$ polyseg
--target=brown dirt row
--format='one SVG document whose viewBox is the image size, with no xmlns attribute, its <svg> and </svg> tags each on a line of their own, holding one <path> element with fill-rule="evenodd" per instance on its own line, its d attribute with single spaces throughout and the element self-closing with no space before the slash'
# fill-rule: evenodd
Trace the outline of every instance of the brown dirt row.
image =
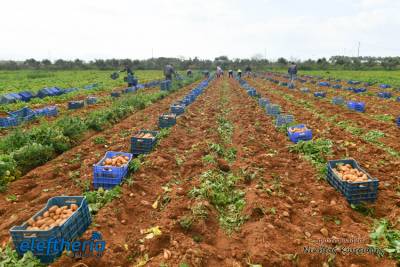
<svg viewBox="0 0 400 267">
<path fill-rule="evenodd" d="M 191 104 L 183 115 L 179 117 L 177 125 L 172 127 L 170 135 L 162 140 L 154 151 L 146 157 L 146 163 L 137 173 L 133 174 L 134 184 L 131 188 L 125 184 L 123 188 L 123 194 L 120 199 L 114 201 L 101 210 L 96 217 L 96 222 L 99 226 L 93 229 L 101 231 L 104 239 L 108 242 L 107 252 L 100 260 L 94 259 L 86 259 L 82 260 L 89 266 L 130 266 L 146 253 L 151 257 L 161 254 L 164 248 L 170 247 L 172 243 L 181 245 L 183 243 L 177 241 L 179 235 L 184 235 L 173 222 L 189 210 L 190 202 L 185 195 L 190 188 L 194 178 L 208 168 L 202 161 L 202 157 L 207 153 L 208 147 L 207 142 L 211 142 L 217 139 L 216 126 L 216 117 L 219 112 L 218 108 L 215 104 L 218 100 L 217 82 L 213 82 L 206 91 Z M 163 234 L 158 238 L 144 244 L 141 254 L 138 240 L 144 237 L 140 230 L 149 228 L 159 225 Z M 164 210 L 160 211 L 152 208 L 152 204 L 164 191 L 161 187 L 168 184 L 171 190 L 168 194 L 171 200 Z M 71 259 L 64 257 L 53 266 L 64 266 L 71 263 Z M 169 233 L 168 229 L 175 229 L 175 233 Z M 180 251 L 182 257 L 186 251 Z M 129 249 L 124 249 L 126 244 Z M 183 161 L 179 165 L 179 159 Z M 212 231 L 212 224 L 209 230 Z"/>
<path fill-rule="evenodd" d="M 296 121 L 305 124 L 313 130 L 313 137 L 329 139 L 334 142 L 333 155 L 328 159 L 339 159 L 349 157 L 353 158 L 366 168 L 373 177 L 377 177 L 380 181 L 379 190 L 379 195 L 376 203 L 374 206 L 377 218 L 387 216 L 390 218 L 396 218 L 399 214 L 398 206 L 400 205 L 395 188 L 398 183 L 397 179 L 400 175 L 399 167 L 400 163 L 399 160 L 392 158 L 379 148 L 369 143 L 358 137 L 344 131 L 333 123 L 325 121 L 319 118 L 314 114 L 284 99 L 283 97 L 272 92 L 271 86 L 266 84 L 263 86 L 255 86 L 261 92 L 263 96 L 270 98 L 271 102 L 281 105 L 282 109 L 286 112 L 294 115 Z"/>
<path fill-rule="evenodd" d="M 256 178 L 247 183 L 242 182 L 238 185 L 246 194 L 246 207 L 244 212 L 249 218 L 238 233 L 228 236 L 218 227 L 217 216 L 212 207 L 208 208 L 210 215 L 207 220 L 198 222 L 188 231 L 182 230 L 177 221 L 188 212 L 194 201 L 187 196 L 188 191 L 198 184 L 198 175 L 211 166 L 205 166 L 201 159 L 207 152 L 206 140 L 216 140 L 215 122 L 220 96 L 226 94 L 222 88 L 223 82 L 218 80 L 189 108 L 189 112 L 148 158 L 149 163 L 134 175 L 135 183 L 131 188 L 124 186 L 124 193 L 121 199 L 112 202 L 97 215 L 96 222 L 100 225 L 94 229 L 101 231 L 110 244 L 109 249 L 100 261 L 93 259 L 83 260 L 89 266 L 134 266 L 135 260 L 147 254 L 150 259 L 146 266 L 159 266 L 162 262 L 174 267 L 185 261 L 193 266 L 246 266 L 249 262 L 266 266 L 320 266 L 329 260 L 327 255 L 303 254 L 303 245 L 318 246 L 313 241 L 323 238 L 321 229 L 326 228 L 330 236 L 342 238 L 360 237 L 367 238 L 369 227 L 363 224 L 364 218 L 349 208 L 343 197 L 327 184 L 317 181 L 315 172 L 310 164 L 288 150 L 289 143 L 284 135 L 275 131 L 271 118 L 266 116 L 254 100 L 248 97 L 235 81 L 229 81 L 228 94 L 230 111 L 228 115 L 234 126 L 233 146 L 238 150 L 236 162 L 230 167 L 233 171 L 244 170 L 257 173 Z M 353 263 L 363 266 L 394 266 L 391 261 L 378 259 L 372 256 L 337 256 L 335 260 L 337 266 L 349 266 Z M 165 209 L 161 211 L 153 209 L 151 205 L 163 192 L 162 186 L 171 181 L 178 182 L 172 185 L 171 200 Z M 163 235 L 144 242 L 143 247 L 137 242 L 145 236 L 139 230 L 159 225 Z M 54 266 L 64 266 L 72 262 L 65 257 Z M 171 250 L 171 257 L 166 260 L 163 256 L 163 249 Z M 273 179 L 279 177 L 280 188 L 274 187 Z M 179 166 L 176 159 L 183 155 L 186 160 Z M 193 241 L 193 236 L 201 236 L 203 241 L 197 243 Z M 331 218 L 338 218 L 342 225 L 336 225 Z M 266 189 L 274 189 L 270 195 Z"/>
<path fill-rule="evenodd" d="M 22 223 L 40 209 L 41 209 L 50 197 L 62 195 L 82 195 L 82 185 L 86 182 L 91 184 L 92 178 L 92 165 L 99 161 L 107 150 L 122 151 L 129 151 L 130 135 L 141 128 L 153 128 L 156 124 L 159 114 L 167 111 L 171 103 L 181 98 L 191 90 L 195 84 L 182 88 L 182 89 L 149 106 L 142 110 L 136 112 L 132 115 L 110 128 L 100 133 L 92 134 L 85 139 L 80 145 L 62 154 L 53 160 L 33 170 L 19 179 L 11 183 L 7 191 L 0 194 L 0 215 L 3 220 L 0 223 L 0 241 L 3 245 L 9 238 L 8 230 L 14 225 Z M 99 136 L 104 136 L 108 142 L 108 145 L 95 145 L 92 140 Z M 17 196 L 17 202 L 12 202 L 7 201 L 6 197 L 11 194 Z"/>
<path fill-rule="evenodd" d="M 400 114 L 400 103 L 393 100 L 393 97 L 391 100 L 385 99 L 381 99 L 375 96 L 371 96 L 349 92 L 343 89 L 336 89 L 328 87 L 320 87 L 315 84 L 307 83 L 303 84 L 297 81 L 297 86 L 296 91 L 300 88 L 305 87 L 309 88 L 311 92 L 322 91 L 327 91 L 327 98 L 322 100 L 331 103 L 333 96 L 342 96 L 347 101 L 349 100 L 362 101 L 366 103 L 366 113 L 355 113 L 355 117 L 359 118 L 370 119 L 370 123 L 374 125 L 378 129 L 384 129 L 391 128 L 393 134 L 398 137 L 399 135 L 398 127 L 396 125 L 394 121 L 386 122 L 380 121 L 372 116 L 387 115 L 391 115 L 396 119 Z M 338 108 L 343 112 L 346 110 L 348 110 L 347 107 Z M 312 93 L 303 97 L 313 98 Z M 344 85 L 343 88 L 349 87 Z"/>
<path fill-rule="evenodd" d="M 323 99 L 316 99 L 314 96 L 300 92 L 296 90 L 291 90 L 284 88 L 272 83 L 260 79 L 256 79 L 255 82 L 261 82 L 261 84 L 267 84 L 271 89 L 282 92 L 286 94 L 294 97 L 297 99 L 304 99 L 308 101 L 313 104 L 317 111 L 330 117 L 334 116 L 338 117 L 333 121 L 336 123 L 346 120 L 353 122 L 357 126 L 362 129 L 371 130 L 378 130 L 384 133 L 385 137 L 381 138 L 379 141 L 396 150 L 400 152 L 400 146 L 397 141 L 400 137 L 400 133 L 399 129 L 396 124 L 392 123 L 389 124 L 377 121 L 371 117 L 363 115 L 357 112 L 354 112 L 342 107 L 333 104 Z"/>
</svg>

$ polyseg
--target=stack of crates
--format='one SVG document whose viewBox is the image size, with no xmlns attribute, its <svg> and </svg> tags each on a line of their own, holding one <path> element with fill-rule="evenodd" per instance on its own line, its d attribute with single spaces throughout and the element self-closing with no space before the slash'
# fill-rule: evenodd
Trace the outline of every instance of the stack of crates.
<svg viewBox="0 0 400 267">
<path fill-rule="evenodd" d="M 294 116 L 290 114 L 278 114 L 275 119 L 275 126 L 278 127 L 289 124 L 294 122 Z"/>
<path fill-rule="evenodd" d="M 281 113 L 281 109 L 279 105 L 273 104 L 266 104 L 266 113 L 269 115 L 276 116 Z"/>
<path fill-rule="evenodd" d="M 19 124 L 23 122 L 32 120 L 36 118 L 35 112 L 31 109 L 27 107 L 25 107 L 21 109 L 16 111 L 8 112 L 11 118 L 12 117 L 16 118 Z"/>
<path fill-rule="evenodd" d="M 173 113 L 177 115 L 180 115 L 184 113 L 185 111 L 185 105 L 179 103 L 175 103 L 170 106 L 171 113 Z"/>
<path fill-rule="evenodd" d="M 165 91 L 167 91 L 171 89 L 171 80 L 166 80 L 161 82 L 160 83 L 160 90 Z"/>
</svg>

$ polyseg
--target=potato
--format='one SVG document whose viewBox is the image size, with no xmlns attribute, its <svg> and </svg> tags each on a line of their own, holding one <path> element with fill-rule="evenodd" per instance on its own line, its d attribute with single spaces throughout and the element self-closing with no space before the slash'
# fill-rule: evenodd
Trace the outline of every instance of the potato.
<svg viewBox="0 0 400 267">
<path fill-rule="evenodd" d="M 50 215 L 48 211 L 47 211 L 43 213 L 43 217 L 46 218 L 50 216 L 48 215 Z"/>
<path fill-rule="evenodd" d="M 37 218 L 36 216 L 36 221 L 43 219 L 43 217 L 42 216 L 38 216 Z"/>
<path fill-rule="evenodd" d="M 33 226 L 35 223 L 35 222 L 31 217 L 27 222 L 29 226 Z"/>
<path fill-rule="evenodd" d="M 37 226 L 40 227 L 44 225 L 46 221 L 43 219 L 39 220 L 37 220 L 36 223 Z"/>
<path fill-rule="evenodd" d="M 56 209 L 55 213 L 56 215 L 60 215 L 62 213 L 62 209 L 61 208 L 57 208 L 59 209 Z"/>
<path fill-rule="evenodd" d="M 52 205 L 54 206 L 50 207 L 48 211 L 51 212 L 55 212 L 55 209 L 56 211 L 59 207 L 56 205 Z"/>
<path fill-rule="evenodd" d="M 61 209 L 64 210 L 68 209 L 68 206 L 62 206 Z"/>
<path fill-rule="evenodd" d="M 55 220 L 59 219 L 60 215 L 55 215 L 51 218 L 53 218 L 53 220 Z"/>
<path fill-rule="evenodd" d="M 76 211 L 78 209 L 78 205 L 74 204 L 70 204 L 72 205 L 70 207 L 72 211 Z"/>
</svg>

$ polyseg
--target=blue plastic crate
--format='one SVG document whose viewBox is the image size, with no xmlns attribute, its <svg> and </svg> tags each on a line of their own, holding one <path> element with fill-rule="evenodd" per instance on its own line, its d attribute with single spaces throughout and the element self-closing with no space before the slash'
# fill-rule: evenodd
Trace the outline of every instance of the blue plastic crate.
<svg viewBox="0 0 400 267">
<path fill-rule="evenodd" d="M 350 80 L 349 79 L 348 84 L 353 85 L 357 85 L 361 83 L 360 81 Z"/>
<path fill-rule="evenodd" d="M 105 155 L 97 164 L 93 165 L 93 184 L 95 189 L 102 187 L 102 188 L 106 189 L 110 189 L 120 184 L 127 174 L 128 170 L 129 163 L 132 159 L 133 155 L 130 153 L 108 151 Z M 107 159 L 115 156 L 121 156 L 128 157 L 128 163 L 120 167 L 110 166 L 103 166 L 103 162 Z"/>
<path fill-rule="evenodd" d="M 327 179 L 329 183 L 346 197 L 347 201 L 351 204 L 358 204 L 362 202 L 375 202 L 378 192 L 379 180 L 370 176 L 364 169 L 362 169 L 354 159 L 346 159 L 344 160 L 336 160 L 328 161 L 327 168 L 328 168 Z M 333 169 L 339 164 L 350 164 L 352 167 L 357 169 L 367 175 L 369 181 L 365 182 L 355 182 L 351 183 L 346 181 L 341 180 L 334 172 Z"/>
<path fill-rule="evenodd" d="M 269 115 L 275 116 L 281 113 L 281 109 L 279 105 L 273 104 L 266 104 L 266 113 Z"/>
<path fill-rule="evenodd" d="M 252 97 L 255 97 L 257 94 L 256 90 L 252 89 L 248 90 L 247 89 L 247 94 Z"/>
<path fill-rule="evenodd" d="M 295 87 L 294 83 L 289 83 L 288 85 L 288 89 L 294 89 Z"/>
<path fill-rule="evenodd" d="M 365 112 L 365 103 L 363 102 L 348 101 L 347 104 L 348 109 L 353 110 L 359 112 Z"/>
<path fill-rule="evenodd" d="M 353 91 L 357 88 L 352 87 L 348 87 L 346 88 L 345 89 L 345 90 L 349 91 Z"/>
<path fill-rule="evenodd" d="M 289 138 L 293 143 L 297 143 L 300 141 L 304 141 L 311 140 L 312 138 L 312 130 L 307 128 L 304 124 L 300 124 L 292 127 L 288 127 L 288 134 Z M 296 132 L 292 132 L 291 130 L 296 128 L 306 128 L 306 130 L 305 131 L 300 133 Z"/>
<path fill-rule="evenodd" d="M 17 100 L 13 97 L 7 94 L 6 95 L 2 95 L 0 98 L 0 104 L 6 104 L 15 103 L 16 101 Z"/>
<path fill-rule="evenodd" d="M 396 123 L 399 128 L 400 126 L 400 117 L 396 118 Z"/>
<path fill-rule="evenodd" d="M 304 88 L 306 87 L 300 89 L 300 91 L 304 93 L 310 93 L 310 89 L 308 88 Z"/>
<path fill-rule="evenodd" d="M 338 84 L 336 84 L 332 86 L 332 88 L 337 89 L 341 89 L 342 87 L 342 85 Z"/>
<path fill-rule="evenodd" d="M 362 93 L 367 91 L 367 89 L 365 88 L 353 88 L 353 92 L 356 93 Z"/>
<path fill-rule="evenodd" d="M 137 155 L 144 154 L 151 152 L 155 145 L 157 141 L 157 136 L 158 132 L 157 131 L 143 130 L 138 131 L 132 138 L 131 136 L 131 152 L 133 155 Z M 135 137 L 139 134 L 143 134 L 149 133 L 154 137 L 150 138 L 145 138 Z"/>
<path fill-rule="evenodd" d="M 32 254 L 40 259 L 42 263 L 51 263 L 62 254 L 62 251 L 53 251 L 54 247 L 52 244 L 48 251 L 51 252 L 47 254 L 48 247 L 47 247 L 49 239 L 56 239 L 60 240 L 62 239 L 67 242 L 73 241 L 80 237 L 88 228 L 92 221 L 87 202 L 84 196 L 57 196 L 49 199 L 45 207 L 34 215 L 31 219 L 35 219 L 39 216 L 42 216 L 49 208 L 55 205 L 60 207 L 65 206 L 69 206 L 72 204 L 78 205 L 78 209 L 69 217 L 65 223 L 60 226 L 55 227 L 49 230 L 42 230 L 38 231 L 34 230 L 26 230 L 29 224 L 26 222 L 19 226 L 15 226 L 10 229 L 10 234 L 17 252 L 21 257 L 26 252 L 22 248 L 22 244 L 31 244 L 34 238 L 36 245 L 40 242 L 44 244 L 42 251 L 38 250 L 38 246 L 33 246 Z"/>
<path fill-rule="evenodd" d="M 398 102 L 400 102 L 400 97 L 397 97 L 396 100 Z"/>
<path fill-rule="evenodd" d="M 332 99 L 332 103 L 336 105 L 343 105 L 344 103 L 344 101 L 343 97 L 337 96 Z"/>
<path fill-rule="evenodd" d="M 161 82 L 160 83 L 160 90 L 164 91 L 172 89 L 171 88 L 171 84 L 172 84 L 170 80 L 166 80 Z"/>
<path fill-rule="evenodd" d="M 261 107 L 264 108 L 266 108 L 264 107 L 268 104 L 270 104 L 270 100 L 267 98 L 259 98 L 258 102 Z"/>
<path fill-rule="evenodd" d="M 34 96 L 32 92 L 26 91 L 21 92 L 17 93 L 21 96 L 21 100 L 25 102 L 27 102 L 31 100 Z"/>
<path fill-rule="evenodd" d="M 324 87 L 329 87 L 330 85 L 330 83 L 328 82 L 319 82 L 318 85 Z"/>
<path fill-rule="evenodd" d="M 294 116 L 290 114 L 278 114 L 275 119 L 275 126 L 278 127 L 289 124 L 290 123 L 294 122 Z"/>
<path fill-rule="evenodd" d="M 327 97 L 326 96 L 326 92 L 321 91 L 319 92 L 314 92 L 314 97 L 323 98 Z"/>
<path fill-rule="evenodd" d="M 82 100 L 78 101 L 69 101 L 68 104 L 68 109 L 79 109 L 84 107 L 84 101 Z"/>
<path fill-rule="evenodd" d="M 17 126 L 20 124 L 18 120 L 16 119 L 18 118 L 12 117 L 0 117 L 0 127 L 6 128 L 10 127 Z"/>
<path fill-rule="evenodd" d="M 36 116 L 48 116 L 46 117 L 57 116 L 58 114 L 58 108 L 55 106 L 50 106 L 43 108 L 34 110 Z"/>
<path fill-rule="evenodd" d="M 380 84 L 380 88 L 385 89 L 391 88 L 391 86 L 387 84 Z"/>
<path fill-rule="evenodd" d="M 138 88 L 134 86 L 126 88 L 122 91 L 125 93 L 132 93 L 136 92 Z"/>
<path fill-rule="evenodd" d="M 16 111 L 8 112 L 9 115 L 17 119 L 19 123 L 26 121 L 34 120 L 36 116 L 35 117 L 35 112 L 31 109 L 27 107 L 25 107 L 21 109 Z"/>
<path fill-rule="evenodd" d="M 165 113 L 159 116 L 159 127 L 162 128 L 168 128 L 174 126 L 176 123 L 176 114 L 172 113 Z"/>
<path fill-rule="evenodd" d="M 86 99 L 86 104 L 88 105 L 92 105 L 96 103 L 97 102 L 97 98 L 92 96 L 88 96 Z"/>
<path fill-rule="evenodd" d="M 392 94 L 389 92 L 378 92 L 377 96 L 380 98 L 383 98 L 388 99 L 392 97 Z"/>
<path fill-rule="evenodd" d="M 116 98 L 121 96 L 121 93 L 119 92 L 111 92 L 110 96 L 111 94 L 111 97 Z"/>
<path fill-rule="evenodd" d="M 171 113 L 173 113 L 177 115 L 180 115 L 184 113 L 185 111 L 185 105 L 176 103 L 170 106 Z"/>
</svg>

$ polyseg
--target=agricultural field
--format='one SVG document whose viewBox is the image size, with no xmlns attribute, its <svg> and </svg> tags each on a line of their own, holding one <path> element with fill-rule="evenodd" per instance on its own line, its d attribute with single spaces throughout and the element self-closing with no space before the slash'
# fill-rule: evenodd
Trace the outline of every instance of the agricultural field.
<svg viewBox="0 0 400 267">
<path fill-rule="evenodd" d="M 15 250 L 15 235 L 10 240 L 10 228 L 22 225 L 22 230 L 13 228 L 12 235 L 34 233 L 41 238 L 44 233 L 52 233 L 67 224 L 74 228 L 79 240 L 101 240 L 105 244 L 100 254 L 84 257 L 70 251 L 51 257 L 52 266 L 268 266 L 396 266 L 400 261 L 400 231 L 397 227 L 400 214 L 400 159 L 399 130 L 395 120 L 400 114 L 400 110 L 394 98 L 400 95 L 393 90 L 391 99 L 378 98 L 379 85 L 369 86 L 366 92 L 358 94 L 345 89 L 347 81 L 332 81 L 330 87 L 319 84 L 327 80 L 308 76 L 289 89 L 287 78 L 283 74 L 262 72 L 242 79 L 212 76 L 208 79 L 198 76 L 173 82 L 170 90 L 160 90 L 159 86 L 141 89 L 116 99 L 107 96 L 97 107 L 86 111 L 66 111 L 58 118 L 25 125 L 4 134 L 0 140 L 0 213 L 3 219 L 0 225 L 0 266 L 40 266 L 39 260 L 29 252 L 21 259 Z M 79 196 L 77 204 L 50 204 L 39 216 L 31 217 L 46 206 L 49 199 L 60 196 Z M 350 109 L 345 105 L 331 102 L 336 97 L 365 103 L 365 112 Z M 153 79 L 160 74 L 142 73 Z M 48 256 L 34 251 L 41 260 Z M 351 161 L 334 161 L 353 158 L 360 166 Z M 83 248 L 79 253 L 90 253 L 89 248 Z M 352 76 L 353 80 L 367 80 Z M 342 86 L 336 90 L 333 84 Z"/>
<path fill-rule="evenodd" d="M 125 84 L 122 78 L 115 80 L 110 79 L 110 76 L 113 71 L 90 70 L 62 71 L 49 71 L 43 70 L 39 71 L 35 70 L 19 70 L 17 71 L 0 71 L 0 94 L 11 92 L 17 92 L 25 90 L 29 90 L 34 92 L 45 87 L 50 87 L 54 86 L 64 88 L 81 88 L 87 85 L 97 83 L 109 88 L 121 86 Z M 145 83 L 151 81 L 151 80 L 162 79 L 162 71 L 141 71 L 139 70 L 134 72 L 138 78 L 140 83 Z"/>
<path fill-rule="evenodd" d="M 326 78 L 333 77 L 338 79 L 355 80 L 367 82 L 371 82 L 389 84 L 395 87 L 400 88 L 400 71 L 377 71 L 373 70 L 369 71 L 361 71 L 339 70 L 326 70 L 328 71 L 321 70 L 317 71 L 313 70 L 311 71 L 299 71 L 303 74 L 311 75 L 316 76 L 321 76 Z"/>
</svg>

